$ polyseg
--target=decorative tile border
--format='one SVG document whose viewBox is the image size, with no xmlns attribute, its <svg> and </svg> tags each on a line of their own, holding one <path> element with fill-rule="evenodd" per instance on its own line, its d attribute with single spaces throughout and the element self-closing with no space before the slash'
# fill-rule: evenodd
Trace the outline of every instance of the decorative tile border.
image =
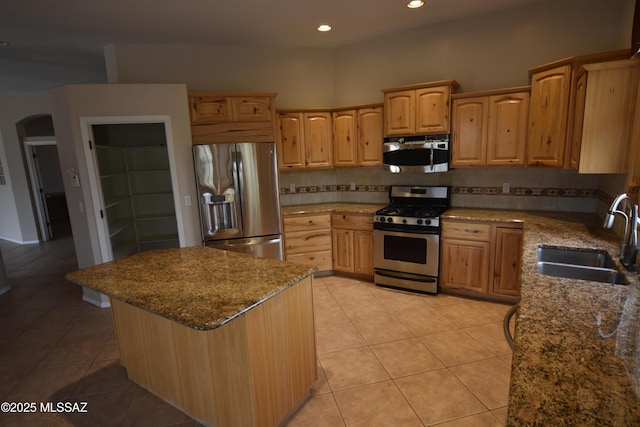
<svg viewBox="0 0 640 427">
<path fill-rule="evenodd" d="M 538 196 L 553 197 L 590 198 L 595 197 L 606 203 L 610 203 L 613 199 L 611 196 L 597 189 L 550 188 L 527 188 L 523 187 L 511 188 L 510 193 L 502 193 L 502 187 L 468 187 L 452 186 L 450 189 L 451 195 L 479 195 L 502 196 L 519 196 L 534 197 Z M 381 192 L 388 193 L 390 187 L 386 185 L 357 185 L 355 190 L 351 190 L 349 185 L 328 185 L 321 186 L 296 187 L 296 191 L 292 193 L 289 188 L 280 188 L 280 195 L 321 193 L 326 192 Z"/>
</svg>

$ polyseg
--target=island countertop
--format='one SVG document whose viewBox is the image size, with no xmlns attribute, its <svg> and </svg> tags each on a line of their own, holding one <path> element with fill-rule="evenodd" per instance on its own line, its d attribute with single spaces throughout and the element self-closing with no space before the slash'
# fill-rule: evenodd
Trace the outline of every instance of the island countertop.
<svg viewBox="0 0 640 427">
<path fill-rule="evenodd" d="M 66 276 L 71 282 L 88 287 L 111 297 L 185 325 L 195 329 L 206 330 L 217 328 L 248 309 L 260 303 L 313 274 L 315 269 L 308 266 L 204 247 L 188 247 L 147 251 L 102 264 L 71 272 Z"/>
<path fill-rule="evenodd" d="M 595 215 L 571 213 L 506 211 L 479 209 L 452 209 L 444 213 L 442 219 L 454 219 L 522 222 L 524 231 L 521 285 L 515 331 L 508 415 L 508 426 L 545 426 L 549 425 L 614 426 L 640 425 L 640 282 L 637 275 L 624 271 L 619 263 L 620 238 L 604 228 Z M 547 276 L 538 273 L 537 248 L 539 244 L 566 247 L 604 249 L 610 254 L 626 277 L 628 286 Z"/>
</svg>

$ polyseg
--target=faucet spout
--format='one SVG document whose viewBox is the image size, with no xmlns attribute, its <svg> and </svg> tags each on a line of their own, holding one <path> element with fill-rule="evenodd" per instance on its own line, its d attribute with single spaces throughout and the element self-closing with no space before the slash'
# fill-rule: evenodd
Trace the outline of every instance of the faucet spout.
<svg viewBox="0 0 640 427">
<path fill-rule="evenodd" d="M 616 215 L 620 215 L 625 220 L 625 227 L 621 246 L 620 261 L 628 270 L 635 271 L 639 271 L 636 262 L 639 249 L 638 244 L 637 229 L 639 222 L 638 209 L 638 205 L 633 203 L 625 192 L 616 197 L 612 203 L 603 224 L 603 228 L 612 228 L 614 221 Z"/>
</svg>

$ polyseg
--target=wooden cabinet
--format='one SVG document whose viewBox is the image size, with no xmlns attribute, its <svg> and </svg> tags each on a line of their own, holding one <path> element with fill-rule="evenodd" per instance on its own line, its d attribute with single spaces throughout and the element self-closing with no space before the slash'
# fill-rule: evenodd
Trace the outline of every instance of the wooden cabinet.
<svg viewBox="0 0 640 427">
<path fill-rule="evenodd" d="M 382 146 L 384 138 L 383 133 L 383 108 L 381 104 L 375 106 L 360 108 L 357 111 L 358 152 L 358 166 L 378 166 L 382 165 Z"/>
<path fill-rule="evenodd" d="M 382 165 L 383 122 L 381 105 L 332 111 L 333 131 L 333 166 L 338 167 L 375 166 Z"/>
<path fill-rule="evenodd" d="M 357 113 L 355 109 L 350 109 L 332 112 L 333 128 L 333 154 L 334 156 L 333 163 L 335 167 L 348 166 L 357 166 L 358 162 L 357 122 Z"/>
<path fill-rule="evenodd" d="M 576 102 L 571 157 L 571 166 L 578 169 L 579 173 L 626 173 L 628 160 L 627 155 L 631 139 L 640 72 L 640 60 L 624 60 L 584 65 L 579 74 L 576 86 Z"/>
<path fill-rule="evenodd" d="M 481 166 L 486 165 L 488 112 L 488 97 L 483 96 L 479 97 L 467 97 L 453 100 L 452 128 L 452 133 L 451 137 L 452 147 L 451 162 L 453 167 L 476 166 Z"/>
<path fill-rule="evenodd" d="M 640 91 L 639 89 L 636 99 L 635 113 L 631 137 L 631 144 L 629 150 L 629 154 L 627 180 L 627 193 L 637 205 L 640 201 Z"/>
<path fill-rule="evenodd" d="M 284 170 L 302 168 L 326 168 L 332 166 L 332 126 L 331 111 L 307 111 L 303 112 L 287 111 L 279 111 L 277 115 L 277 142 L 279 169 Z"/>
<path fill-rule="evenodd" d="M 582 65 L 623 59 L 628 57 L 629 50 L 623 50 L 571 57 L 530 69 L 531 91 L 527 149 L 527 164 L 531 166 L 569 167 L 572 155 L 571 143 L 573 139 L 574 121 L 576 110 L 577 73 Z"/>
<path fill-rule="evenodd" d="M 481 294 L 494 299 L 513 301 L 518 294 L 521 263 L 522 243 L 522 229 L 520 224 L 514 223 L 503 223 L 475 221 L 464 221 L 442 220 L 442 229 L 440 271 L 440 286 L 445 290 L 466 292 L 475 295 Z"/>
<path fill-rule="evenodd" d="M 559 67 L 533 74 L 532 80 L 531 105 L 529 120 L 528 155 L 528 165 L 543 166 L 563 167 L 564 158 L 571 77 L 571 65 L 564 65 Z"/>
<path fill-rule="evenodd" d="M 285 250 L 285 259 L 289 261 L 318 267 L 320 272 L 332 270 L 332 249 L 331 214 L 322 214 L 320 215 L 295 215 L 283 217 L 284 244 Z"/>
<path fill-rule="evenodd" d="M 275 112 L 274 107 L 275 93 L 254 94 L 189 93 L 188 97 L 191 121 L 192 138 L 193 144 L 204 144 L 238 142 L 273 142 L 275 138 Z"/>
<path fill-rule="evenodd" d="M 523 233 L 522 229 L 502 226 L 495 226 L 495 241 L 493 269 L 493 273 L 490 277 L 490 293 L 500 295 L 517 297 L 519 288 L 521 264 L 522 264 L 522 255 Z"/>
<path fill-rule="evenodd" d="M 459 85 L 453 80 L 442 81 L 393 88 L 381 90 L 384 94 L 384 136 L 403 136 L 419 134 L 429 134 L 450 133 L 451 95 Z"/>
<path fill-rule="evenodd" d="M 503 90 L 453 95 L 452 130 L 452 166 L 456 167 L 473 166 L 509 166 L 524 165 L 525 161 L 526 134 L 529 103 L 529 87 L 523 87 Z"/>
<path fill-rule="evenodd" d="M 335 214 L 331 215 L 332 231 L 333 257 L 333 269 L 340 272 L 351 273 L 362 276 L 373 277 L 373 215 L 349 214 Z"/>
</svg>

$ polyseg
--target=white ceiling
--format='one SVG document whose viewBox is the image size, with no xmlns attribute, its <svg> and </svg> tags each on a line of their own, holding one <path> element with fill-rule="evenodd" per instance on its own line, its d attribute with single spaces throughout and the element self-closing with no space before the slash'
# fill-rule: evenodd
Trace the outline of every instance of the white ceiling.
<svg viewBox="0 0 640 427">
<path fill-rule="evenodd" d="M 102 82 L 106 80 L 101 46 L 112 43 L 147 43 L 222 44 L 285 47 L 334 48 L 373 39 L 385 35 L 544 0 L 427 0 L 423 8 L 412 10 L 405 7 L 405 0 L 141 0 L 1 0 L 0 5 L 0 40 L 10 42 L 9 46 L 0 47 L 0 92 L 42 90 L 68 82 Z M 319 33 L 315 28 L 321 23 L 329 23 L 334 29 L 327 33 Z"/>
</svg>

